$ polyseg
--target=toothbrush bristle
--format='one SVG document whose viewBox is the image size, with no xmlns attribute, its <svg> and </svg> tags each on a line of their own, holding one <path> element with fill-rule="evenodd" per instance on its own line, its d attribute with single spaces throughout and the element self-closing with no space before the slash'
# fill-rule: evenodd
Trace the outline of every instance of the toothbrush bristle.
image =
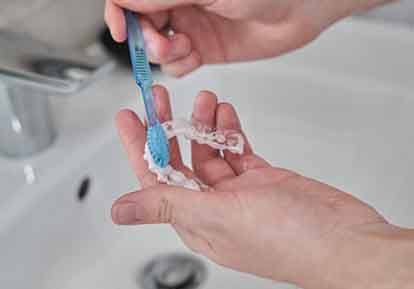
<svg viewBox="0 0 414 289">
<path fill-rule="evenodd" d="M 168 140 L 165 133 L 164 129 L 160 123 L 155 125 L 148 128 L 147 135 L 148 146 L 152 157 L 154 161 L 159 167 L 164 168 L 169 164 L 169 147 Z"/>
</svg>

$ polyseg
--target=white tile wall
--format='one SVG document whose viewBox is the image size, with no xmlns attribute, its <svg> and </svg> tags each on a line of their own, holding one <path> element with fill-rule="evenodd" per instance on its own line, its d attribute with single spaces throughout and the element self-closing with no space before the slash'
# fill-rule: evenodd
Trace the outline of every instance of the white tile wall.
<svg viewBox="0 0 414 289">
<path fill-rule="evenodd" d="M 0 0 L 0 27 L 30 34 L 31 36 L 57 46 L 70 47 L 74 47 L 83 45 L 93 39 L 104 25 L 103 16 L 104 0 Z"/>
</svg>

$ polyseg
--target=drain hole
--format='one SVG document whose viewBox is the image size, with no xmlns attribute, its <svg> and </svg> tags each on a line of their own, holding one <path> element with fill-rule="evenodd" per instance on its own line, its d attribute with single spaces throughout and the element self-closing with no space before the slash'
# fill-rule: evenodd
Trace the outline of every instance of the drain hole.
<svg viewBox="0 0 414 289">
<path fill-rule="evenodd" d="M 197 272 L 194 270 L 193 265 L 187 262 L 180 262 L 183 264 L 160 264 L 158 270 L 155 270 L 155 274 L 154 278 L 159 288 L 172 288 L 176 289 L 188 287 L 190 284 L 194 283 L 196 276 L 195 276 Z"/>
<path fill-rule="evenodd" d="M 77 198 L 80 202 L 84 201 L 88 194 L 89 194 L 91 183 L 91 181 L 89 177 L 87 177 L 83 179 L 78 188 L 77 194 Z"/>
<path fill-rule="evenodd" d="M 147 264 L 141 273 L 140 278 L 141 284 L 144 289 L 196 289 L 202 284 L 206 277 L 206 269 L 203 263 L 199 260 L 190 255 L 182 254 L 170 254 L 157 257 Z"/>
</svg>

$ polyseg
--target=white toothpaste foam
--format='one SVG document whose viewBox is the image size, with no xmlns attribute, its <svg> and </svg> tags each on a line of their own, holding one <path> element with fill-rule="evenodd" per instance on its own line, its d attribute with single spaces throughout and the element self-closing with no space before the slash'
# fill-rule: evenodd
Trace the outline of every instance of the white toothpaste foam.
<svg viewBox="0 0 414 289">
<path fill-rule="evenodd" d="M 240 133 L 233 131 L 218 131 L 210 129 L 193 121 L 193 122 L 180 119 L 178 120 L 169 121 L 162 124 L 168 139 L 183 135 L 189 140 L 195 141 L 201 144 L 205 144 L 219 150 L 228 150 L 234 153 L 242 154 L 244 147 L 244 138 Z M 161 168 L 156 165 L 151 155 L 147 143 L 145 146 L 144 158 L 148 163 L 150 171 L 156 174 L 159 182 L 171 185 L 184 187 L 189 189 L 201 191 L 209 187 L 198 180 L 188 178 L 181 172 L 176 170 L 171 166 L 169 165 L 165 168 Z"/>
<path fill-rule="evenodd" d="M 162 168 L 156 165 L 152 157 L 147 144 L 146 143 L 145 148 L 144 159 L 148 162 L 149 170 L 157 175 L 158 181 L 169 185 L 180 186 L 190 189 L 201 191 L 201 186 L 195 180 L 187 178 L 182 172 L 176 170 L 170 165 L 164 168 Z"/>
</svg>

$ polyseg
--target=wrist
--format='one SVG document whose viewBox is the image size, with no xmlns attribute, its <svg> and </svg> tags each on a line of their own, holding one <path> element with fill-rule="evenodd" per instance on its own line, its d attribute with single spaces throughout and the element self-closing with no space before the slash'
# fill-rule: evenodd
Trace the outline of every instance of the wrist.
<svg viewBox="0 0 414 289">
<path fill-rule="evenodd" d="M 376 7 L 381 6 L 395 1 L 397 0 L 361 0 L 357 1 L 353 0 L 344 0 L 340 2 L 342 3 L 342 5 L 338 5 L 339 10 L 342 17 L 346 17 L 356 13 L 363 12 L 367 11 Z"/>
<path fill-rule="evenodd" d="M 352 7 L 352 11 L 351 14 L 358 12 L 362 12 L 367 11 L 378 6 L 380 6 L 389 3 L 397 1 L 395 0 L 373 0 L 355 1 L 351 1 L 353 0 L 349 1 Z"/>
<path fill-rule="evenodd" d="M 319 31 L 322 31 L 334 23 L 342 19 L 352 15 L 356 13 L 363 12 L 371 9 L 375 7 L 396 1 L 397 0 L 341 0 L 339 1 L 328 1 L 324 6 L 319 8 L 310 13 L 311 9 L 302 12 L 302 16 L 308 19 L 308 23 L 311 23 L 316 26 Z"/>
<path fill-rule="evenodd" d="M 353 289 L 367 289 L 371 288 L 380 289 L 398 289 L 413 288 L 414 284 L 414 230 L 407 230 L 384 223 L 364 226 L 356 229 L 338 234 L 335 239 L 332 253 L 324 266 L 326 273 L 320 280 L 319 288 L 340 289 L 350 288 Z"/>
</svg>

